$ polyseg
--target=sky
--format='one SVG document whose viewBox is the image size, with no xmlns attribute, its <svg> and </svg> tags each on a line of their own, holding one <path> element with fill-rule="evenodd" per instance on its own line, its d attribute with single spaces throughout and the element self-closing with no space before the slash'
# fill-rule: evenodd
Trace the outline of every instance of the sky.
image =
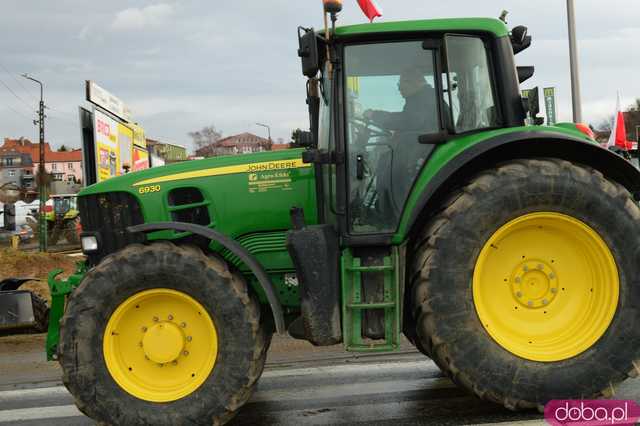
<svg viewBox="0 0 640 426">
<path fill-rule="evenodd" d="M 79 147 L 81 143 L 77 107 L 85 104 L 84 80 L 93 80 L 132 107 L 134 119 L 144 127 L 148 137 L 193 148 L 188 133 L 213 124 L 226 135 L 247 131 L 266 137 L 266 130 L 255 122 L 271 125 L 273 139 L 289 140 L 292 128 L 308 128 L 304 81 L 297 55 L 297 25 L 322 27 L 321 0 L 218 1 L 166 0 L 150 1 L 0 0 L 0 137 L 25 137 L 36 141 L 39 133 L 32 122 L 39 98 L 38 85 L 19 76 L 26 72 L 44 82 L 47 109 L 46 138 L 55 146 Z M 622 94 L 623 104 L 631 104 L 640 94 L 640 55 L 635 52 L 640 35 L 640 2 L 636 0 L 576 0 L 577 28 L 584 117 L 585 121 L 596 124 L 614 113 L 618 89 Z M 524 87 L 557 87 L 557 112 L 559 121 L 572 120 L 566 13 L 566 2 L 562 0 L 488 0 L 450 0 L 446 2 L 425 0 L 377 0 L 384 10 L 382 21 L 455 17 L 497 16 L 506 8 L 509 26 L 526 25 L 534 40 L 531 48 L 516 57 L 518 65 L 536 65 L 536 75 Z M 339 18 L 339 25 L 368 22 L 354 0 L 344 0 L 344 9 Z"/>
</svg>

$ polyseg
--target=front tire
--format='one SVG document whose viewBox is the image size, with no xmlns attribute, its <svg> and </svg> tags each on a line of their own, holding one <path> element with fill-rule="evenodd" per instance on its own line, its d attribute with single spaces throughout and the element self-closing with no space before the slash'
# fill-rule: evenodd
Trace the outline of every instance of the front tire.
<svg viewBox="0 0 640 426">
<path fill-rule="evenodd" d="M 461 386 L 480 397 L 514 409 L 540 407 L 551 399 L 572 399 L 611 396 L 617 383 L 640 373 L 640 329 L 637 325 L 640 302 L 638 255 L 640 251 L 640 209 L 627 190 L 594 170 L 558 159 L 515 160 L 482 173 L 450 198 L 417 238 L 414 248 L 410 300 L 418 339 L 442 370 Z"/>
<path fill-rule="evenodd" d="M 80 410 L 98 422 L 115 425 L 126 424 L 168 425 L 179 424 L 225 424 L 249 398 L 263 369 L 270 335 L 260 318 L 260 307 L 241 275 L 231 272 L 223 261 L 213 257 L 207 257 L 196 247 L 180 247 L 164 242 L 146 246 L 133 245 L 106 258 L 88 273 L 70 299 L 62 321 L 59 355 L 65 385 L 73 395 Z"/>
</svg>

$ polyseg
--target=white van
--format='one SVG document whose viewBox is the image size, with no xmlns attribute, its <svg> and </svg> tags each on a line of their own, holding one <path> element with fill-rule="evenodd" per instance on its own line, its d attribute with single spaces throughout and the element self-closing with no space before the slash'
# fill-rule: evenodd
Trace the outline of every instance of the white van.
<svg viewBox="0 0 640 426">
<path fill-rule="evenodd" d="M 33 213 L 38 211 L 39 207 L 39 202 L 40 201 L 36 200 L 30 203 L 27 203 L 23 201 L 18 201 L 15 203 L 16 225 L 18 227 L 22 225 L 27 224 L 27 216 L 31 216 L 33 219 Z M 4 228 L 4 205 L 0 202 L 0 228 Z"/>
</svg>

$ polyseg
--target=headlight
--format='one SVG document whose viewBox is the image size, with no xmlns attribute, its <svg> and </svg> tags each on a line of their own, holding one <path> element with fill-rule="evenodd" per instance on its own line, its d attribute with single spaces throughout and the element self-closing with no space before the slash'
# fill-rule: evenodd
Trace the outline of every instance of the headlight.
<svg viewBox="0 0 640 426">
<path fill-rule="evenodd" d="M 87 235 L 81 237 L 81 241 L 82 251 L 85 253 L 89 253 L 98 251 L 98 241 L 96 236 L 94 235 Z"/>
</svg>

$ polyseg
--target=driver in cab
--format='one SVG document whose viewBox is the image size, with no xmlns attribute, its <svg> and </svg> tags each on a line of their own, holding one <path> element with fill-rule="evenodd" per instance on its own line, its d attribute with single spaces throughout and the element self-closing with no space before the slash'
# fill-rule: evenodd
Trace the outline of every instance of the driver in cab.
<svg viewBox="0 0 640 426">
<path fill-rule="evenodd" d="M 363 114 L 365 119 L 369 120 L 380 127 L 390 131 L 424 131 L 428 129 L 432 129 L 436 127 L 435 118 L 437 115 L 434 88 L 426 82 L 424 76 L 415 67 L 404 71 L 401 75 L 398 85 L 399 92 L 405 100 L 405 104 L 403 110 L 399 112 L 390 112 L 378 110 L 366 110 Z"/>
</svg>

